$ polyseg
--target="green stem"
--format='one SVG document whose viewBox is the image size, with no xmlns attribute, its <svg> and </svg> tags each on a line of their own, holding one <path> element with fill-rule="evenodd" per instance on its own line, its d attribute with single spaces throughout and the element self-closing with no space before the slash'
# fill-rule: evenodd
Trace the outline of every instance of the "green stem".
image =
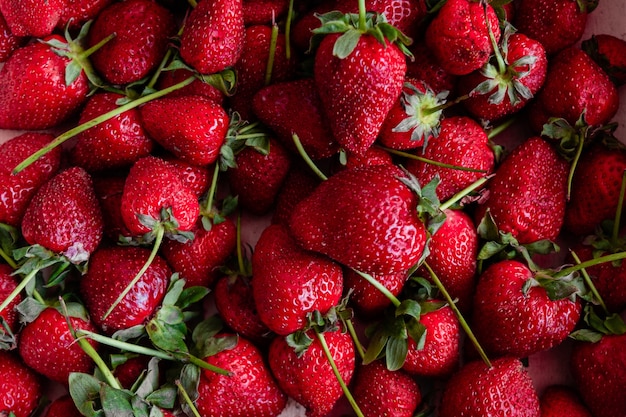
<svg viewBox="0 0 626 417">
<path fill-rule="evenodd" d="M 202 417 L 191 399 L 179 380 L 177 380 L 174 382 L 183 398 L 185 402 L 188 406 L 194 415 L 196 417 Z"/>
<path fill-rule="evenodd" d="M 515 117 L 511 117 L 504 122 L 493 128 L 488 132 L 488 139 L 492 139 L 500 134 L 506 130 L 516 122 L 517 118 Z"/>
<path fill-rule="evenodd" d="M 0 250 L 0 257 L 5 260 L 8 265 L 13 269 L 17 269 L 17 265 L 15 261 L 7 254 L 5 252 L 1 247 Z"/>
<path fill-rule="evenodd" d="M 238 213 L 237 220 L 236 228 L 237 226 L 236 241 L 236 246 L 237 244 L 236 250 L 239 274 L 243 276 L 246 275 L 243 256 L 242 240 L 241 235 L 241 212 L 239 209 Z"/>
<path fill-rule="evenodd" d="M 432 114 L 438 112 L 445 110 L 450 107 L 459 103 L 464 100 L 469 99 L 469 94 L 465 94 L 454 99 L 433 107 L 425 108 L 421 110 L 423 116 L 427 116 Z"/>
<path fill-rule="evenodd" d="M 356 273 L 366 280 L 389 299 L 395 307 L 398 307 L 401 303 L 398 298 L 394 295 L 383 285 L 371 275 L 360 271 L 355 269 L 353 269 Z"/>
<path fill-rule="evenodd" d="M 6 308 L 20 293 L 36 275 L 39 271 L 39 269 L 34 269 L 25 276 L 22 280 L 16 287 L 6 298 L 0 305 L 0 312 Z"/>
<path fill-rule="evenodd" d="M 123 389 L 113 374 L 104 361 L 98 353 L 88 341 L 83 338 L 78 338 L 77 341 L 79 345 L 82 349 L 94 362 L 110 386 L 115 389 Z"/>
<path fill-rule="evenodd" d="M 619 260 L 626 259 L 626 251 L 620 252 L 595 258 L 589 260 L 567 268 L 565 268 L 557 272 L 552 276 L 555 278 L 564 277 L 580 270 L 603 263 L 607 262 L 611 262 Z"/>
<path fill-rule="evenodd" d="M 621 223 L 621 218 L 623 207 L 624 199 L 626 191 L 626 170 L 624 170 L 622 175 L 622 179 L 619 197 L 618 201 L 618 205 L 616 209 L 615 217 L 612 232 L 612 237 L 611 235 L 612 242 L 616 242 L 619 236 L 620 225 Z"/>
<path fill-rule="evenodd" d="M 455 194 L 449 199 L 440 205 L 440 210 L 443 211 L 449 208 L 465 197 L 472 192 L 481 187 L 489 180 L 489 177 L 482 177 L 477 180 L 469 186 Z"/>
<path fill-rule="evenodd" d="M 392 154 L 410 159 L 419 161 L 439 167 L 457 170 L 464 171 L 482 173 L 486 173 L 486 171 L 484 170 L 474 168 L 458 166 L 445 163 L 426 158 L 413 154 L 406 152 L 393 149 L 378 145 L 375 145 L 380 148 Z"/>
<path fill-rule="evenodd" d="M 584 139 L 580 137 L 576 150 L 576 152 L 572 161 L 568 175 L 567 186 L 567 201 L 571 200 L 570 199 L 571 192 L 574 174 L 581 156 L 584 148 Z"/>
<path fill-rule="evenodd" d="M 293 133 L 292 138 L 297 149 L 300 155 L 306 163 L 317 176 L 323 181 L 327 180 L 328 178 L 316 165 L 311 159 L 305 150 L 297 134 Z"/>
<path fill-rule="evenodd" d="M 165 229 L 163 226 L 158 226 L 155 239 L 152 250 L 147 260 L 139 271 L 118 297 L 115 301 L 109 308 L 102 318 L 102 320 L 105 320 L 140 279 L 150 266 L 154 260 L 160 247 L 164 237 Z"/>
<path fill-rule="evenodd" d="M 346 320 L 345 322 L 348 330 L 354 343 L 358 353 L 361 359 L 365 359 L 365 350 L 359 339 L 353 324 L 352 320 Z"/>
<path fill-rule="evenodd" d="M 32 293 L 33 298 L 37 300 L 40 304 L 45 305 L 46 305 L 46 301 L 45 300 L 37 290 L 33 290 L 33 295 Z"/>
<path fill-rule="evenodd" d="M 75 127 L 58 136 L 47 145 L 32 154 L 14 168 L 12 172 L 15 175 L 55 148 L 59 146 L 71 138 L 93 127 L 152 100 L 162 97 L 172 92 L 184 87 L 194 81 L 195 77 L 192 76 L 180 82 L 162 90 L 156 92 L 139 98 Z"/>
<path fill-rule="evenodd" d="M 470 327 L 443 284 L 436 274 L 428 264 L 424 261 L 423 265 L 429 273 L 433 281 L 454 313 L 463 329 L 484 362 L 491 369 L 491 363 L 483 349 L 479 343 Z"/>
<path fill-rule="evenodd" d="M 586 283 L 592 293 L 594 297 L 598 302 L 603 310 L 607 315 L 607 317 L 610 313 L 603 299 L 597 290 L 590 277 L 586 270 L 583 268 L 581 272 Z M 579 264 L 581 263 L 581 260 L 572 249 L 570 252 L 575 261 Z"/>
<path fill-rule="evenodd" d="M 484 8 L 484 15 L 489 37 L 496 59 L 498 66 L 498 70 L 500 74 L 504 74 L 507 70 L 507 66 L 503 58 L 496 40 L 492 29 L 491 24 L 489 17 L 488 10 L 489 5 L 485 1 Z"/>
<path fill-rule="evenodd" d="M 197 3 L 196 0 L 187 0 L 188 4 L 193 8 L 197 7 Z"/>
<path fill-rule="evenodd" d="M 330 351 L 324 335 L 316 329 L 315 333 L 330 364 L 334 374 L 341 387 L 344 394 L 346 398 L 350 404 L 352 408 L 358 417 L 364 417 L 364 416 L 342 377 L 338 369 Z"/>
<path fill-rule="evenodd" d="M 291 44 L 290 40 L 292 23 L 294 10 L 294 0 L 289 0 L 288 11 L 285 26 L 285 37 L 286 59 L 289 61 L 291 58 Z"/>
<path fill-rule="evenodd" d="M 213 207 L 213 203 L 215 196 L 217 188 L 217 182 L 219 175 L 219 164 L 215 164 L 211 185 L 207 195 L 207 200 L 204 209 L 204 215 L 211 217 Z"/>
<path fill-rule="evenodd" d="M 274 23 L 272 26 L 270 45 L 268 60 L 267 59 L 266 67 L 264 83 L 265 86 L 269 85 L 271 82 L 274 64 L 277 44 L 278 34 L 278 25 Z"/>
<path fill-rule="evenodd" d="M 364 0 L 358 0 L 358 6 L 359 24 L 358 28 L 361 32 L 365 32 L 367 30 L 366 13 L 367 13 L 366 6 L 366 1 Z"/>
<path fill-rule="evenodd" d="M 71 43 L 70 49 L 72 49 L 73 57 L 78 63 L 91 83 L 95 86 L 101 87 L 105 84 L 99 76 L 98 76 L 91 63 L 91 61 L 87 58 L 104 45 L 117 36 L 117 33 L 112 33 L 93 46 L 83 51 L 79 45 Z"/>
</svg>

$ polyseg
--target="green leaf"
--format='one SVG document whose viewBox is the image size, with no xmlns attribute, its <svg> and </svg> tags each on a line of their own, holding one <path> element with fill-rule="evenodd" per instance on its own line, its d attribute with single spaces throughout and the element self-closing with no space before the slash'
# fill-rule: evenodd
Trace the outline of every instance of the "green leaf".
<svg viewBox="0 0 626 417">
<path fill-rule="evenodd" d="M 597 332 L 590 329 L 583 329 L 572 332 L 568 337 L 575 340 L 583 342 L 590 342 L 595 343 L 600 341 L 603 336 L 602 333 Z"/>
<path fill-rule="evenodd" d="M 146 397 L 146 401 L 156 406 L 161 408 L 170 409 L 174 407 L 176 403 L 177 393 L 177 388 L 170 384 L 161 387 L 155 390 Z"/>
<path fill-rule="evenodd" d="M 415 300 L 409 299 L 405 299 L 401 303 L 396 309 L 395 315 L 398 317 L 405 315 L 412 317 L 419 320 L 421 313 L 421 308 L 420 303 Z"/>
<path fill-rule="evenodd" d="M 70 86 L 73 82 L 77 80 L 80 75 L 82 71 L 82 67 L 80 65 L 76 60 L 72 60 L 66 67 L 65 72 L 65 82 L 66 86 Z"/>
<path fill-rule="evenodd" d="M 146 330 L 150 339 L 155 347 L 170 352 L 187 352 L 188 349 L 185 343 L 185 335 L 186 325 L 178 326 L 164 322 L 158 319 L 152 319 L 146 326 Z M 168 319 L 175 319 L 171 317 L 165 317 Z"/>
<path fill-rule="evenodd" d="M 159 387 L 159 358 L 151 358 L 148 364 L 147 368 L 147 372 L 144 373 L 141 381 L 134 391 L 135 395 L 143 399 L 144 399 L 152 392 Z"/>
<path fill-rule="evenodd" d="M 31 297 L 26 297 L 18 304 L 16 308 L 20 315 L 20 321 L 23 323 L 30 323 L 34 321 L 48 306 Z"/>
<path fill-rule="evenodd" d="M 416 348 L 421 351 L 425 345 L 427 330 L 423 323 L 416 320 L 409 320 L 406 324 L 407 333 L 410 338 L 416 343 Z"/>
<path fill-rule="evenodd" d="M 386 365 L 388 370 L 395 371 L 401 369 L 405 362 L 408 351 L 408 338 L 390 337 L 387 342 L 385 351 Z"/>
<path fill-rule="evenodd" d="M 361 32 L 356 29 L 352 29 L 343 33 L 336 41 L 333 47 L 333 55 L 340 59 L 343 59 L 347 57 L 353 52 L 357 45 L 362 34 Z"/>
<path fill-rule="evenodd" d="M 174 306 L 182 293 L 185 285 L 185 280 L 181 279 L 178 273 L 174 273 L 170 279 L 170 283 L 165 296 L 162 302 L 162 306 Z"/>
<path fill-rule="evenodd" d="M 104 412 L 100 408 L 100 404 L 99 399 L 101 386 L 105 384 L 93 376 L 88 374 L 72 372 L 69 376 L 68 382 L 69 384 L 69 392 L 77 408 L 81 414 L 87 417 L 100 417 L 104 416 Z"/>
<path fill-rule="evenodd" d="M 203 345 L 206 338 L 210 338 L 214 336 L 223 330 L 224 325 L 221 319 L 218 315 L 214 315 L 209 317 L 196 325 L 192 333 L 192 340 L 196 346 L 200 347 Z"/>
<path fill-rule="evenodd" d="M 298 357 L 302 356 L 308 349 L 314 340 L 309 336 L 307 332 L 297 331 L 286 336 L 285 339 L 287 345 L 294 349 L 294 351 Z"/>
<path fill-rule="evenodd" d="M 368 364 L 373 362 L 379 358 L 385 348 L 386 344 L 390 337 L 387 331 L 382 326 L 378 326 L 377 330 L 373 334 L 370 338 L 365 355 L 363 362 L 364 364 Z"/>
<path fill-rule="evenodd" d="M 187 308 L 192 305 L 197 303 L 203 299 L 208 295 L 210 291 L 208 288 L 200 286 L 192 286 L 184 289 L 176 303 L 176 306 L 182 310 Z"/>
<path fill-rule="evenodd" d="M 147 334 L 146 333 L 145 325 L 141 324 L 129 328 L 117 331 L 112 335 L 112 338 L 122 341 L 127 341 L 139 338 Z"/>
<path fill-rule="evenodd" d="M 106 417 L 135 417 L 135 411 L 131 405 L 132 396 L 129 392 L 115 389 L 106 384 L 101 384 L 100 397 L 102 404 L 102 408 Z"/>
</svg>

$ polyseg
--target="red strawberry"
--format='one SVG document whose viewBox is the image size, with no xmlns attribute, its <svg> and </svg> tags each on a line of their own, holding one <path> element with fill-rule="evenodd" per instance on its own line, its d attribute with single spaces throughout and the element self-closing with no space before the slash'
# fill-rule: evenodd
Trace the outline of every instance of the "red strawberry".
<svg viewBox="0 0 626 417">
<path fill-rule="evenodd" d="M 320 341 L 313 334 L 309 336 L 313 339 L 310 345 L 304 352 L 296 353 L 283 337 L 278 337 L 273 340 L 269 349 L 269 366 L 279 385 L 286 394 L 305 407 L 307 417 L 321 417 L 329 415 L 333 407 L 343 395 L 342 390 L 325 355 Z M 337 331 L 323 333 L 326 344 L 341 376 L 345 383 L 349 384 L 355 369 L 355 356 L 353 343 L 351 338 L 348 334 Z"/>
<path fill-rule="evenodd" d="M 57 28 L 64 30 L 66 27 L 72 29 L 77 29 L 87 22 L 94 19 L 101 11 L 113 2 L 113 0 L 64 0 L 65 8 L 63 11 L 57 24 Z"/>
<path fill-rule="evenodd" d="M 556 240 L 564 221 L 569 165 L 548 142 L 538 137 L 530 137 L 512 151 L 501 164 L 488 185 L 489 193 L 486 201 L 482 203 L 477 211 L 479 218 L 488 210 L 500 231 L 511 234 L 522 244 L 531 243 L 544 239 Z"/>
<path fill-rule="evenodd" d="M 103 220 L 101 210 L 95 193 L 90 175 L 80 167 L 71 167 L 57 174 L 39 189 L 32 199 L 26 210 L 20 227 L 24 238 L 31 245 L 38 244 L 51 251 L 63 254 L 72 261 L 79 262 L 87 260 L 92 252 L 99 246 L 103 233 Z"/>
<path fill-rule="evenodd" d="M 453 92 L 456 84 L 457 76 L 451 74 L 445 71 L 438 63 L 432 51 L 426 46 L 424 42 L 415 42 L 408 47 L 416 59 L 407 61 L 407 72 L 406 76 L 410 78 L 419 80 L 427 85 L 434 91 L 438 93 L 445 91 Z"/>
<path fill-rule="evenodd" d="M 80 282 L 80 292 L 92 319 L 96 325 L 106 332 L 110 333 L 144 323 L 149 319 L 160 304 L 164 296 L 171 275 L 171 271 L 165 260 L 157 255 L 146 271 L 105 320 L 103 316 L 148 259 L 150 250 L 138 247 L 129 247 L 116 246 L 101 248 L 94 253 L 90 261 L 88 272 L 83 276 Z"/>
<path fill-rule="evenodd" d="M 626 409 L 626 398 L 621 393 L 626 383 L 626 334 L 619 335 L 605 335 L 597 342 L 576 342 L 572 351 L 570 362 L 571 370 L 575 385 L 582 398 L 594 416 L 619 417 L 623 416 Z"/>
<path fill-rule="evenodd" d="M 115 377 L 123 388 L 130 390 L 137 380 L 141 377 L 144 372 L 148 371 L 149 362 L 151 358 L 148 356 L 141 355 L 137 356 L 131 356 L 126 358 L 123 362 L 116 365 L 112 371 Z"/>
<path fill-rule="evenodd" d="M 125 176 L 108 174 L 110 175 L 96 175 L 93 177 L 94 191 L 100 204 L 102 211 L 104 226 L 103 233 L 113 242 L 119 242 L 121 237 L 125 237 L 129 238 L 133 236 L 125 225 L 121 212 L 121 202 L 125 181 Z"/>
<path fill-rule="evenodd" d="M 353 382 L 352 390 L 354 398 L 366 417 L 378 417 L 382 416 L 395 417 L 412 417 L 422 399 L 420 389 L 416 381 L 403 371 L 389 371 L 382 362 L 377 361 L 367 365 L 362 365 L 357 368 Z"/>
<path fill-rule="evenodd" d="M 443 395 L 440 402 L 439 417 L 465 416 L 470 417 L 486 416 L 499 417 L 540 417 L 539 400 L 530 377 L 520 361 L 514 358 L 504 357 L 492 361 L 492 367 L 488 366 L 480 360 L 467 363 L 447 381 Z"/>
<path fill-rule="evenodd" d="M 44 415 L 44 417 L 81 417 L 82 415 L 77 408 L 73 401 L 72 397 L 66 394 L 52 401 L 49 406 Z"/>
<path fill-rule="evenodd" d="M 0 13 L 0 62 L 4 62 L 8 59 L 12 52 L 23 44 L 24 39 L 13 34 L 10 30 L 4 17 Z"/>
<path fill-rule="evenodd" d="M 246 26 L 250 26 L 260 24 L 269 24 L 281 20 L 288 10 L 289 6 L 289 0 L 243 0 L 243 15 Z"/>
<path fill-rule="evenodd" d="M 405 164 L 407 170 L 416 176 L 420 184 L 425 185 L 438 176 L 441 181 L 437 188 L 437 195 L 442 202 L 481 178 L 488 176 L 493 171 L 495 164 L 495 158 L 485 131 L 478 123 L 469 117 L 461 116 L 455 116 L 442 119 L 439 134 L 430 138 L 428 146 L 423 150 L 415 152 L 419 156 L 445 164 L 473 169 L 479 171 L 465 171 L 457 169 L 443 167 L 417 160 L 408 160 Z"/>
<path fill-rule="evenodd" d="M 180 53 L 183 60 L 189 65 L 202 74 L 211 74 L 219 72 L 235 64 L 240 57 L 244 43 L 245 33 L 242 4 L 242 0 L 219 0 L 215 1 L 202 1 L 188 14 L 181 37 Z"/>
<path fill-rule="evenodd" d="M 522 358 L 553 347 L 563 342 L 574 329 L 581 315 L 581 306 L 579 301 L 573 301 L 568 298 L 552 299 L 546 289 L 538 285 L 527 287 L 529 281 L 536 276 L 524 263 L 514 260 L 503 260 L 491 265 L 481 274 L 476 288 L 472 313 L 473 330 L 479 342 L 486 352 L 499 356 L 511 356 Z"/>
<path fill-rule="evenodd" d="M 176 24 L 173 15 L 166 8 L 151 0 L 130 0 L 122 2 L 114 2 L 99 13 L 90 28 L 87 42 L 90 47 L 97 44 L 112 33 L 117 34 L 114 38 L 92 54 L 90 58 L 94 67 L 103 77 L 107 81 L 113 84 L 124 85 L 140 80 L 146 76 L 159 65 L 167 49 L 170 39 L 176 32 Z"/>
<path fill-rule="evenodd" d="M 321 184 L 305 199 L 295 207 L 289 222 L 291 231 L 297 242 L 306 249 L 320 252 L 349 267 L 371 274 L 387 274 L 406 271 L 418 262 L 423 252 L 426 240 L 426 227 L 418 217 L 417 212 L 418 196 L 401 181 L 407 175 L 395 166 L 386 164 L 340 171 Z"/>
<path fill-rule="evenodd" d="M 166 97 L 175 97 L 189 95 L 200 95 L 209 99 L 218 104 L 223 104 L 224 98 L 224 93 L 210 83 L 201 81 L 200 79 L 196 79 L 188 85 L 171 92 Z M 184 81 L 194 75 L 192 71 L 182 68 L 162 72 L 157 83 L 158 90 L 162 90 Z"/>
<path fill-rule="evenodd" d="M 340 163 L 337 167 L 339 169 L 350 169 L 369 166 L 380 165 L 392 165 L 394 161 L 390 153 L 384 149 L 377 147 L 370 147 L 362 154 L 346 153 L 345 165 Z"/>
<path fill-rule="evenodd" d="M 76 113 L 86 100 L 89 87 L 86 75 L 81 71 L 76 78 L 67 80 L 65 76 L 68 65 L 73 61 L 69 58 L 56 53 L 63 48 L 69 48 L 67 42 L 61 37 L 55 35 L 44 40 L 60 46 L 53 48 L 47 43 L 37 42 L 31 43 L 14 51 L 0 71 L 0 129 L 15 129 L 36 130 L 49 128 L 60 124 Z"/>
<path fill-rule="evenodd" d="M 344 275 L 345 279 L 344 286 L 352 291 L 350 300 L 362 317 L 373 318 L 379 316 L 387 308 L 391 305 L 391 300 L 383 293 L 368 282 L 356 272 L 351 269 L 347 269 Z M 398 296 L 401 292 L 409 277 L 407 271 L 401 271 L 396 273 L 384 274 L 374 274 L 373 278 L 381 284 L 394 296 Z"/>
<path fill-rule="evenodd" d="M 79 134 L 71 151 L 72 162 L 90 172 L 108 169 L 117 169 L 130 166 L 139 158 L 149 155 L 153 148 L 153 142 L 145 132 L 137 109 L 131 109 L 117 116 L 99 124 Z M 79 124 L 85 123 L 119 107 L 117 101 L 125 98 L 121 94 L 106 92 L 92 95 L 80 115 Z"/>
<path fill-rule="evenodd" d="M 204 97 L 195 95 L 179 97 L 166 97 L 150 101 L 139 109 L 143 125 L 149 136 L 178 158 L 189 163 L 202 166 L 214 163 L 219 156 L 220 148 L 224 142 L 229 125 L 229 118 L 222 106 Z"/>
<path fill-rule="evenodd" d="M 24 133 L 9 140 L 0 145 L 0 152 L 3 162 L 0 168 L 0 223 L 5 223 L 17 227 L 20 223 L 27 206 L 39 187 L 50 179 L 58 171 L 61 160 L 61 150 L 56 148 L 43 156 L 18 174 L 12 174 L 12 170 L 25 159 L 49 143 L 54 137 L 50 134 L 30 132 L 32 133 Z"/>
<path fill-rule="evenodd" d="M 13 334 L 17 331 L 18 319 L 18 314 L 15 308 L 22 300 L 22 296 L 18 294 L 4 309 L 0 311 L 0 348 L 4 349 L 6 346 L 10 346 L 13 344 L 14 340 L 6 330 L 10 330 Z M 0 302 L 4 301 L 16 288 L 18 284 L 18 280 L 13 276 L 12 277 L 13 269 L 8 265 L 4 264 L 0 264 Z"/>
<path fill-rule="evenodd" d="M 406 62 L 404 54 L 397 44 L 389 40 L 380 41 L 361 27 L 356 28 L 346 25 L 345 34 L 331 33 L 323 38 L 315 54 L 314 71 L 315 82 L 335 139 L 347 151 L 361 154 L 373 144 L 389 111 L 400 95 L 406 71 Z M 377 26 L 382 18 L 373 15 L 371 25 Z M 357 44 L 352 43 L 353 37 L 358 35 Z"/>
<path fill-rule="evenodd" d="M 440 65 L 444 70 L 453 75 L 464 75 L 480 68 L 488 61 L 493 49 L 488 30 L 492 31 L 496 44 L 500 38 L 500 29 L 497 16 L 492 6 L 469 0 L 448 0 L 439 10 L 436 15 L 426 28 L 425 37 L 426 46 L 431 50 Z"/>
<path fill-rule="evenodd" d="M 235 346 L 208 357 L 204 359 L 211 364 L 230 371 L 231 375 L 221 375 L 211 371 L 203 370 L 198 387 L 199 396 L 196 405 L 201 415 L 242 417 L 246 416 L 257 417 L 270 417 L 278 415 L 284 408 L 287 398 L 278 386 L 271 373 L 260 351 L 249 341 L 239 336 Z M 225 335 L 217 335 L 218 339 Z"/>
<path fill-rule="evenodd" d="M 310 194 L 319 184 L 319 178 L 317 177 L 305 167 L 294 164 L 288 172 L 277 196 L 271 222 L 286 225 L 288 225 L 289 218 L 294 208 L 299 202 Z"/>
<path fill-rule="evenodd" d="M 21 357 L 28 366 L 51 380 L 67 385 L 70 373 L 75 372 L 91 373 L 95 366 L 93 361 L 78 344 L 70 331 L 67 323 L 68 319 L 55 308 L 47 307 L 32 321 L 21 330 L 18 349 Z M 87 317 L 70 316 L 69 321 L 75 330 L 97 331 L 94 325 Z M 92 340 L 88 340 L 90 344 L 97 349 L 98 344 Z"/>
<path fill-rule="evenodd" d="M 41 379 L 35 372 L 25 365 L 17 354 L 10 352 L 0 350 L 0 374 L 4 375 L 0 381 L 0 414 L 8 416 L 11 412 L 17 417 L 28 417 L 37 407 L 43 395 L 43 387 Z"/>
<path fill-rule="evenodd" d="M 16 36 L 29 36 L 41 38 L 52 34 L 62 15 L 65 9 L 67 0 L 53 0 L 44 2 L 32 0 L 2 0 L 0 3 L 0 11 L 4 17 L 12 33 Z"/>
<path fill-rule="evenodd" d="M 301 249 L 289 234 L 286 227 L 279 225 L 269 225 L 262 233 L 256 245 L 252 260 L 252 268 L 254 275 L 253 295 L 256 308 L 262 322 L 271 330 L 280 335 L 284 336 L 304 328 L 307 323 L 307 314 L 318 311 L 324 314 L 332 307 L 336 306 L 341 299 L 343 287 L 343 273 L 341 267 L 324 256 Z"/>
<path fill-rule="evenodd" d="M 176 158 L 165 155 L 164 159 L 171 165 L 173 169 L 177 171 L 185 187 L 194 193 L 199 200 L 206 194 L 210 187 L 214 173 L 214 166 L 200 166 L 194 165 Z"/>
<path fill-rule="evenodd" d="M 609 76 L 613 82 L 618 87 L 626 83 L 626 40 L 617 37 L 609 34 L 599 34 L 597 35 L 592 35 L 591 38 L 587 39 L 582 42 L 582 48 Z"/>
<path fill-rule="evenodd" d="M 592 417 L 592 415 L 583 403 L 579 395 L 572 387 L 563 385 L 553 385 L 546 388 L 540 398 L 541 417 L 558 417 L 566 415 L 570 417 Z"/>
</svg>

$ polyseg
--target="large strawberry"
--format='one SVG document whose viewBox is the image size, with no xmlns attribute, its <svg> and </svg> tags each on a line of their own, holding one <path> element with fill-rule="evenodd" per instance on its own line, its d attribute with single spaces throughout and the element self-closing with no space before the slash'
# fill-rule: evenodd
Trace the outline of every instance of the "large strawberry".
<svg viewBox="0 0 626 417">
<path fill-rule="evenodd" d="M 52 34 L 60 19 L 65 10 L 67 0 L 55 0 L 43 2 L 35 0 L 20 1 L 16 0 L 2 0 L 0 3 L 0 10 L 10 29 L 14 35 L 23 37 L 30 36 L 41 38 Z"/>
<path fill-rule="evenodd" d="M 9 416 L 11 412 L 17 417 L 28 417 L 37 407 L 43 395 L 44 389 L 43 382 L 39 376 L 34 371 L 24 364 L 20 357 L 14 353 L 0 350 L 0 373 L 4 376 L 0 380 L 0 414 Z"/>
<path fill-rule="evenodd" d="M 358 27 L 351 24 L 355 19 L 346 14 L 340 17 L 333 13 L 322 16 L 323 26 L 317 30 L 324 35 L 315 54 L 314 79 L 334 136 L 338 143 L 347 151 L 362 154 L 373 144 L 388 113 L 401 92 L 406 71 L 406 60 L 400 45 L 407 41 L 403 35 L 388 24 L 381 15 L 370 15 L 366 23 L 365 15 Z"/>
</svg>

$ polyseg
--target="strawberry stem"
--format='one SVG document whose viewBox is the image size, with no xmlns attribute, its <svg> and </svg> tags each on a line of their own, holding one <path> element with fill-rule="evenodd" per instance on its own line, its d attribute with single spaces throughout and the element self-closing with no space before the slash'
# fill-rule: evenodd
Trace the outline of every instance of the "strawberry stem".
<svg viewBox="0 0 626 417">
<path fill-rule="evenodd" d="M 484 3 L 484 8 L 485 22 L 487 27 L 488 33 L 489 38 L 491 43 L 498 66 L 498 70 L 500 74 L 504 74 L 507 70 L 507 66 L 501 54 L 492 29 L 491 24 L 488 13 L 488 8 L 489 6 L 487 2 Z"/>
<path fill-rule="evenodd" d="M 493 128 L 488 132 L 488 139 L 492 139 L 497 136 L 501 133 L 506 130 L 512 125 L 513 125 L 516 120 L 516 117 L 512 117 L 510 118 L 504 122 Z"/>
<path fill-rule="evenodd" d="M 321 345 L 325 355 L 330 364 L 334 374 L 341 387 L 344 394 L 351 406 L 354 411 L 358 417 L 364 417 L 362 412 L 348 388 L 339 371 L 333 358 L 323 333 L 316 329 L 315 328 L 315 333 Z"/>
<path fill-rule="evenodd" d="M 289 60 L 291 59 L 291 44 L 290 39 L 292 22 L 293 18 L 294 10 L 294 0 L 289 0 L 288 11 L 285 24 L 285 39 L 286 59 Z"/>
<path fill-rule="evenodd" d="M 367 31 L 366 12 L 367 14 L 366 5 L 366 1 L 364 0 L 358 0 L 358 7 L 359 23 L 358 29 L 363 32 Z"/>
<path fill-rule="evenodd" d="M 598 302 L 603 310 L 607 315 L 610 315 L 610 312 L 605 304 L 603 299 L 597 290 L 590 277 L 586 270 L 583 268 L 581 272 L 586 283 L 592 293 L 594 297 Z M 572 249 L 570 252 L 575 261 L 579 264 L 581 263 L 581 260 Z"/>
<path fill-rule="evenodd" d="M 428 264 L 424 261 L 423 265 L 429 273 L 433 281 L 453 311 L 463 329 L 484 362 L 490 369 L 492 367 L 491 363 L 483 349 L 479 343 L 470 327 L 443 284 L 436 274 Z"/>
<path fill-rule="evenodd" d="M 2 248 L 0 248 L 0 257 L 5 260 L 8 265 L 13 269 L 17 269 L 17 265 L 15 261 L 9 256 L 8 256 Z"/>
<path fill-rule="evenodd" d="M 567 191 L 566 198 L 568 202 L 570 199 L 573 180 L 574 174 L 583 151 L 584 147 L 584 138 L 580 138 L 577 144 L 576 151 L 572 161 L 568 175 L 567 186 Z"/>
<path fill-rule="evenodd" d="M 399 307 L 401 303 L 398 298 L 394 295 L 383 285 L 371 275 L 360 271 L 353 268 L 356 273 L 366 280 L 389 299 L 395 307 Z"/>
<path fill-rule="evenodd" d="M 269 54 L 268 59 L 266 65 L 264 84 L 266 86 L 270 84 L 271 82 L 274 64 L 277 44 L 278 34 L 278 25 L 273 22 L 271 34 Z"/>
<path fill-rule="evenodd" d="M 215 196 L 217 188 L 217 182 L 219 175 L 219 164 L 216 163 L 214 169 L 211 185 L 207 195 L 207 200 L 204 208 L 202 214 L 211 218 L 212 216 L 213 203 Z"/>
<path fill-rule="evenodd" d="M 621 218 L 624 200 L 625 195 L 626 191 L 626 169 L 622 175 L 622 179 L 618 203 L 616 210 L 611 239 L 612 239 L 612 242 L 616 242 L 618 240 L 621 221 Z"/>
<path fill-rule="evenodd" d="M 437 161 L 406 152 L 393 149 L 378 145 L 375 145 L 380 148 L 392 154 L 403 157 L 420 161 L 429 164 L 445 168 L 471 172 L 486 173 L 486 171 L 474 168 L 453 165 Z"/>
<path fill-rule="evenodd" d="M 475 190 L 479 188 L 489 180 L 489 177 L 482 177 L 474 182 L 469 186 L 455 194 L 449 199 L 445 202 L 440 205 L 439 210 L 443 211 L 449 208 Z"/>
<path fill-rule="evenodd" d="M 564 277 L 588 267 L 594 266 L 603 263 L 607 262 L 611 262 L 619 260 L 626 259 L 626 251 L 603 256 L 595 258 L 589 260 L 567 268 L 562 269 L 554 274 L 554 278 Z"/>
<path fill-rule="evenodd" d="M 0 312 L 2 312 L 20 293 L 36 275 L 39 271 L 39 269 L 34 269 L 28 273 L 10 294 L 6 298 L 0 305 Z"/>
<path fill-rule="evenodd" d="M 356 330 L 353 323 L 351 319 L 349 319 L 344 321 L 348 330 L 355 345 L 355 347 L 361 359 L 365 359 L 365 350 L 356 332 Z"/>
<path fill-rule="evenodd" d="M 317 176 L 323 181 L 327 180 L 328 178 L 317 166 L 312 160 L 307 153 L 304 148 L 297 134 L 293 133 L 292 138 L 297 149 L 300 155 L 306 163 Z"/>
<path fill-rule="evenodd" d="M 179 392 L 182 396 L 185 402 L 195 417 L 202 417 L 193 402 L 184 388 L 181 382 L 178 379 L 174 381 L 174 383 L 177 387 Z"/>
</svg>

